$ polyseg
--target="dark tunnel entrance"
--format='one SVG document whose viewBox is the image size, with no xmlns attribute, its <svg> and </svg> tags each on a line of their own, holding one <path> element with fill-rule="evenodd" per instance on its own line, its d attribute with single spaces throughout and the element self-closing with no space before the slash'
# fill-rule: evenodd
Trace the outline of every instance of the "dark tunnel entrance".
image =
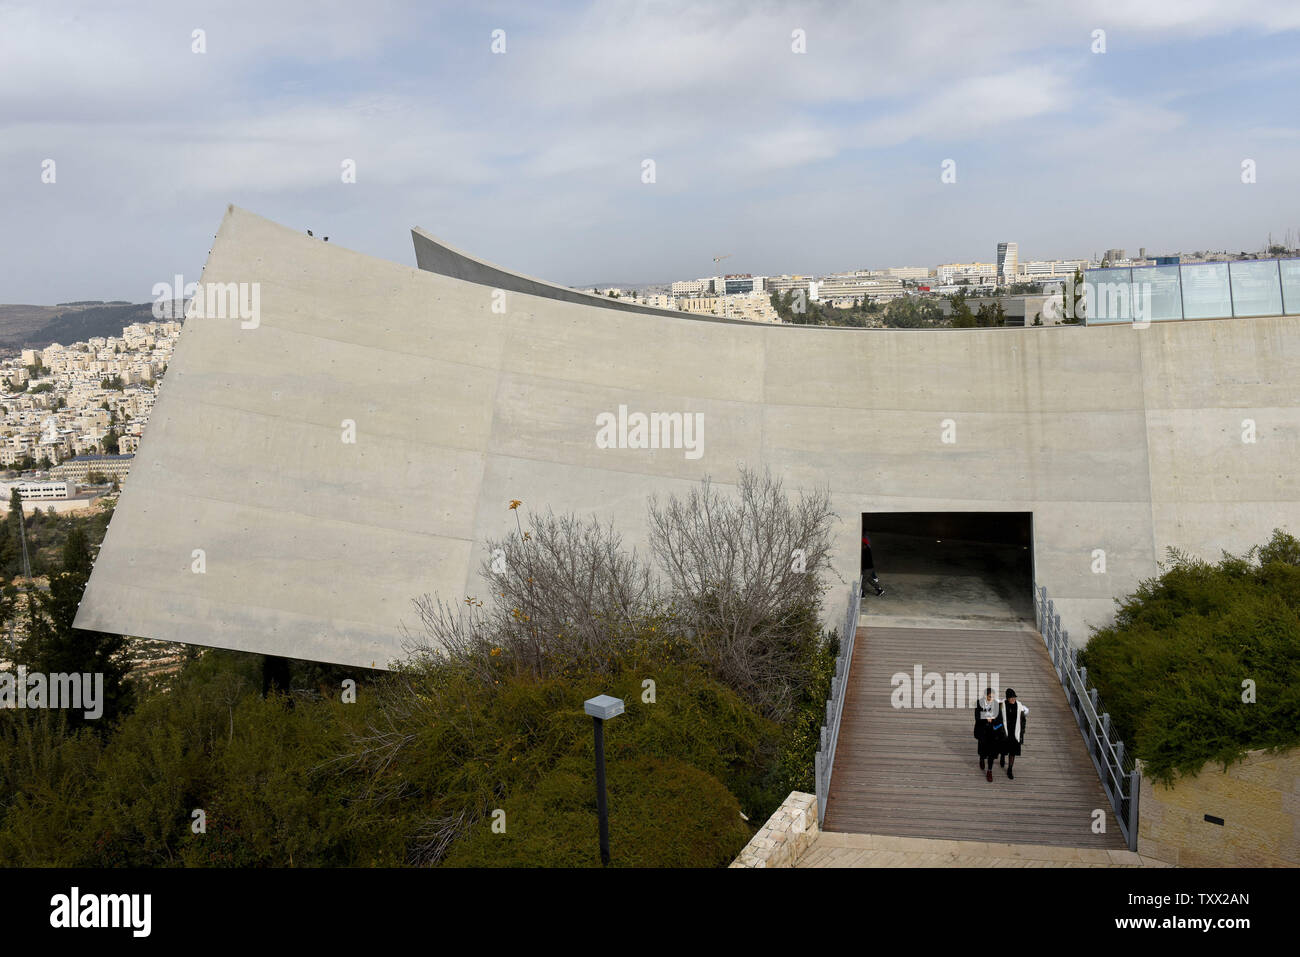
<svg viewBox="0 0 1300 957">
<path fill-rule="evenodd" d="M 952 619 L 977 623 L 1034 622 L 1032 512 L 874 512 L 862 514 L 862 535 L 870 541 L 870 555 L 885 596 L 876 598 L 868 581 L 862 610 L 867 615 L 924 619 Z M 869 552 L 863 547 L 864 563 Z"/>
</svg>

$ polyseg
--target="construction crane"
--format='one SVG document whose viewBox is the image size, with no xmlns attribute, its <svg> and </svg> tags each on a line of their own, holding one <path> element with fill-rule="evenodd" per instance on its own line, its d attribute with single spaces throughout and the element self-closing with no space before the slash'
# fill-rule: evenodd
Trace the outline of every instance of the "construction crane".
<svg viewBox="0 0 1300 957">
<path fill-rule="evenodd" d="M 726 298 L 726 285 L 725 278 L 719 269 L 719 279 L 721 283 L 721 288 L 718 294 L 724 299 L 724 317 L 729 319 L 729 304 Z M 724 254 L 722 255 L 715 255 L 712 259 L 715 265 L 726 258 L 730 258 L 732 254 Z"/>
</svg>

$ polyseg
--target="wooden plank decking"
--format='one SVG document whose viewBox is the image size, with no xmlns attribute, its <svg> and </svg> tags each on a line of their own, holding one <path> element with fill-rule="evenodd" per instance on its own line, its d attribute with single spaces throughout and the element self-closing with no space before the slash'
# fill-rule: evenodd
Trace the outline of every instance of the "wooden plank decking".
<svg viewBox="0 0 1300 957">
<path fill-rule="evenodd" d="M 870 626 L 858 629 L 824 824 L 824 830 L 940 839 L 1103 848 L 1126 847 L 1039 634 L 1030 630 L 977 630 L 934 628 L 891 628 Z M 991 784 L 979 769 L 971 708 L 897 709 L 891 706 L 891 676 L 900 671 L 911 675 L 917 663 L 927 672 L 998 672 L 998 696 L 1010 685 L 1030 711 L 1023 753 L 1016 761 L 1014 781 L 997 767 Z M 1092 833 L 1093 811 L 1100 807 L 1106 814 L 1106 834 Z"/>
</svg>

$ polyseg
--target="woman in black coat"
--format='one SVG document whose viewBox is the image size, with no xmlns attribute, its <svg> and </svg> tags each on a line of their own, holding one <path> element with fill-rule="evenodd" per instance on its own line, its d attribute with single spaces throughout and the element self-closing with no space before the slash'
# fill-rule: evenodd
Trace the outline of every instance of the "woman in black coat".
<svg viewBox="0 0 1300 957">
<path fill-rule="evenodd" d="M 992 781 L 993 759 L 1001 755 L 1001 732 L 999 728 L 1000 701 L 995 696 L 992 688 L 987 688 L 984 697 L 976 703 L 974 711 L 975 720 L 974 735 L 978 742 L 978 751 L 980 759 L 980 769 L 985 771 L 985 762 L 987 761 L 986 780 Z"/>
<path fill-rule="evenodd" d="M 1014 689 L 1008 688 L 1000 710 L 999 721 L 1003 730 L 1003 737 L 1001 745 L 1002 757 L 1000 763 L 1005 762 L 1008 779 L 1014 779 L 1013 769 L 1015 757 L 1021 754 L 1029 709 L 1018 702 Z"/>
</svg>

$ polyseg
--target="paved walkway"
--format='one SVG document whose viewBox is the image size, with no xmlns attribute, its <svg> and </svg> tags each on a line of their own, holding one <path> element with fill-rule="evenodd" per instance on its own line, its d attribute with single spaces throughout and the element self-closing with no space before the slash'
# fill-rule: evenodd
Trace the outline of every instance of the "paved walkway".
<svg viewBox="0 0 1300 957">
<path fill-rule="evenodd" d="M 822 831 L 794 864 L 798 867 L 1170 867 L 1167 863 L 1143 857 L 1125 849 L 1079 848 L 1044 845 L 1025 845 L 827 832 Z"/>
<path fill-rule="evenodd" d="M 1026 625 L 903 628 L 874 626 L 869 616 L 857 635 L 823 829 L 834 832 L 964 841 L 1118 850 L 1126 846 L 1039 634 Z M 972 706 L 895 708 L 891 701 L 894 674 L 912 675 L 918 665 L 924 673 L 997 673 L 997 691 L 1014 686 L 1021 702 L 1030 709 L 1023 755 L 1017 759 L 1013 781 L 998 767 L 990 784 L 979 769 L 976 743 L 972 735 Z M 1104 816 L 1106 833 L 1094 833 L 1094 822 Z"/>
</svg>

